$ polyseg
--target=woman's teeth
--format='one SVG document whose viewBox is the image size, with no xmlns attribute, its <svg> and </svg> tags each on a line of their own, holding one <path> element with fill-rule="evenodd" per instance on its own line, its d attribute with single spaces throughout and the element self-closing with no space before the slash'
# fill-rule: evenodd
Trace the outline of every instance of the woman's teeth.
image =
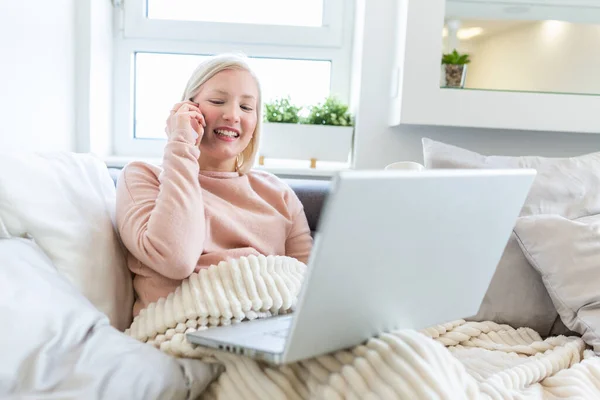
<svg viewBox="0 0 600 400">
<path fill-rule="evenodd" d="M 240 137 L 238 136 L 240 135 L 235 132 L 230 131 L 226 130 L 215 130 L 214 132 L 217 134 L 224 136 L 231 137 Z"/>
</svg>

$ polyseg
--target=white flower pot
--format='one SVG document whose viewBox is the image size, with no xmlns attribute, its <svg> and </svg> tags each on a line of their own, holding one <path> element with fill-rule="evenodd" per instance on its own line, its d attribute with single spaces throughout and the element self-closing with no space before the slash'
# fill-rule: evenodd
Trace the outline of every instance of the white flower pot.
<svg viewBox="0 0 600 400">
<path fill-rule="evenodd" d="M 315 162 L 322 161 L 345 162 L 349 161 L 352 147 L 354 127 L 299 124 L 275 123 L 264 123 L 261 138 L 261 142 L 258 155 L 266 158 L 300 160 L 311 160 L 311 166 L 314 167 Z"/>
</svg>

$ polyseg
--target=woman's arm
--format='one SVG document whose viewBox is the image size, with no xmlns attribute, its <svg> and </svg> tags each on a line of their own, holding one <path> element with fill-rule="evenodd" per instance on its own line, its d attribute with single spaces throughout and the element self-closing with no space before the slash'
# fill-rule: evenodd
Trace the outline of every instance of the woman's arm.
<svg viewBox="0 0 600 400">
<path fill-rule="evenodd" d="M 313 243 L 310 228 L 302 204 L 295 194 L 290 197 L 290 202 L 289 206 L 294 216 L 292 227 L 286 240 L 285 247 L 286 256 L 293 257 L 306 264 L 309 258 Z"/>
<path fill-rule="evenodd" d="M 144 163 L 132 163 L 125 167 L 117 184 L 117 199 L 116 210 L 117 224 L 122 241 L 130 252 L 141 262 L 166 277 L 173 279 L 184 279 L 193 272 L 204 247 L 205 235 L 205 220 L 202 190 L 199 181 L 199 162 L 200 151 L 197 145 L 202 138 L 204 119 L 196 105 L 190 102 L 185 102 L 176 105 L 172 111 L 167 122 L 168 141 L 164 150 L 162 170 L 157 177 L 156 169 Z"/>
<path fill-rule="evenodd" d="M 162 275 L 172 279 L 184 279 L 192 273 L 202 252 L 205 236 L 205 220 L 202 193 L 198 178 L 199 168 L 198 163 L 199 149 L 192 144 L 175 140 L 167 143 L 164 153 L 163 169 L 158 178 L 148 165 L 141 163 L 131 163 L 125 168 L 117 185 L 117 224 L 123 242 L 128 249 L 138 260 Z"/>
</svg>

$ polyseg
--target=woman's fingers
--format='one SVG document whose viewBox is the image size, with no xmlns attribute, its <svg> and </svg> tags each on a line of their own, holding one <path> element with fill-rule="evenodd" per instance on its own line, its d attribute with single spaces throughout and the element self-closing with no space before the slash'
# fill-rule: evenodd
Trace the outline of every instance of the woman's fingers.
<svg viewBox="0 0 600 400">
<path fill-rule="evenodd" d="M 188 111 L 190 112 L 186 112 L 186 114 L 196 119 L 200 125 L 201 124 L 204 128 L 206 125 L 205 119 L 202 113 L 198 111 Z"/>
<path fill-rule="evenodd" d="M 200 124 L 201 124 L 206 127 L 206 122 L 204 117 L 200 109 L 196 106 L 192 104 L 188 104 L 186 103 L 181 106 L 176 113 L 180 114 L 194 112 L 194 117 L 198 118 Z"/>
<path fill-rule="evenodd" d="M 199 111 L 199 106 L 198 104 L 191 101 L 186 101 L 175 104 L 171 110 L 171 114 L 175 113 L 179 111 L 184 111 L 192 109 L 195 109 Z"/>
<path fill-rule="evenodd" d="M 204 117 L 201 112 L 195 111 L 185 111 L 187 112 L 183 112 L 176 114 L 179 116 L 183 116 L 195 119 L 198 123 L 204 126 L 206 125 Z"/>
<path fill-rule="evenodd" d="M 202 139 L 201 138 L 204 132 L 204 128 L 206 124 L 205 124 L 203 115 L 201 113 L 194 111 L 190 111 L 179 114 L 186 117 L 190 119 L 190 121 L 192 128 L 198 135 L 198 139 Z"/>
<path fill-rule="evenodd" d="M 175 104 L 172 109 L 166 123 L 166 132 L 168 137 L 172 131 L 180 130 L 187 131 L 189 135 L 189 140 L 194 141 L 198 145 L 203 137 L 206 121 L 198 105 L 190 101 L 186 101 Z"/>
</svg>

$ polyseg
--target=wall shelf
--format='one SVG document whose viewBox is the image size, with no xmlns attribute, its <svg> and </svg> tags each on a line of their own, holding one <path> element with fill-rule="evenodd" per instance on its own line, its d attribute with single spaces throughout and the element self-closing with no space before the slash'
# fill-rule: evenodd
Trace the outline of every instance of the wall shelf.
<svg viewBox="0 0 600 400">
<path fill-rule="evenodd" d="M 491 128 L 542 131 L 600 133 L 600 120 L 597 116 L 600 110 L 600 96 L 590 95 L 475 90 L 465 89 L 447 89 L 439 87 L 440 67 L 440 59 L 442 52 L 441 34 L 444 24 L 446 0 L 398 0 L 398 23 L 400 39 L 396 61 L 397 78 L 391 100 L 390 125 L 422 125 Z"/>
</svg>

